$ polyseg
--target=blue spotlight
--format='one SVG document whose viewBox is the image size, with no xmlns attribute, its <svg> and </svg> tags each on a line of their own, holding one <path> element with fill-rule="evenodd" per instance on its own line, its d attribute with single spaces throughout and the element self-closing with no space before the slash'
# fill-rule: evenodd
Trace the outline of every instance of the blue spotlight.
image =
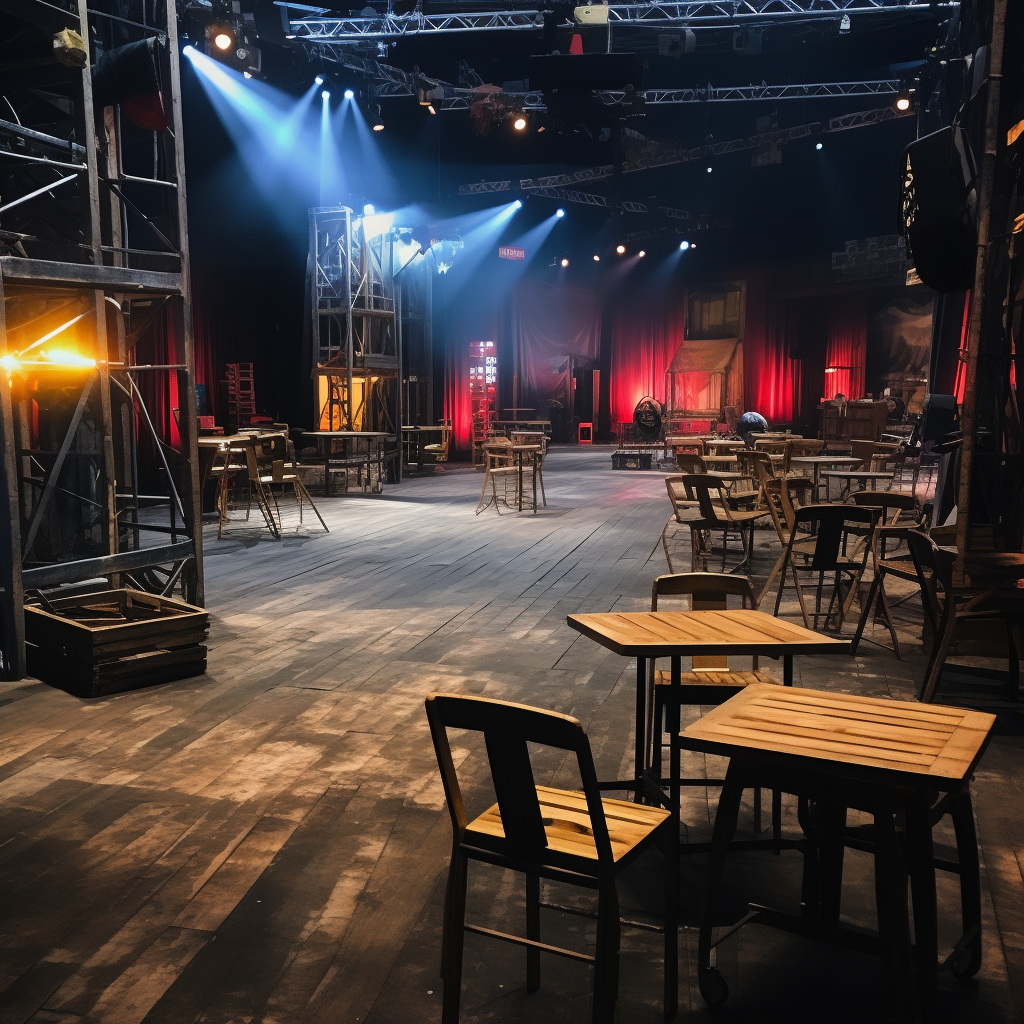
<svg viewBox="0 0 1024 1024">
<path fill-rule="evenodd" d="M 521 209 L 523 204 L 521 200 L 516 200 L 513 205 L 516 210 Z"/>
<path fill-rule="evenodd" d="M 691 243 L 687 240 L 683 240 L 679 246 L 680 251 L 686 252 L 691 247 Z"/>
<path fill-rule="evenodd" d="M 353 89 L 346 89 L 343 94 L 345 100 L 353 100 L 355 95 Z"/>
<path fill-rule="evenodd" d="M 559 208 L 556 212 L 556 216 L 559 218 L 563 218 L 565 215 L 565 210 L 561 208 Z"/>
<path fill-rule="evenodd" d="M 322 75 L 317 75 L 314 80 L 315 84 L 319 86 L 324 84 L 324 79 Z"/>
<path fill-rule="evenodd" d="M 191 60 L 196 51 L 193 46 L 189 44 L 183 47 L 182 54 L 186 57 Z"/>
<path fill-rule="evenodd" d="M 372 204 L 366 203 L 363 208 L 363 212 L 364 216 L 371 216 L 375 213 L 375 209 Z"/>
<path fill-rule="evenodd" d="M 329 91 L 325 90 L 321 93 L 322 99 L 325 103 L 329 101 L 330 97 Z"/>
<path fill-rule="evenodd" d="M 711 174 L 713 169 L 711 168 L 713 167 L 709 166 L 706 168 L 706 172 L 709 174 Z"/>
<path fill-rule="evenodd" d="M 821 151 L 823 149 L 823 145 L 821 142 L 817 142 L 815 148 L 817 151 Z"/>
</svg>

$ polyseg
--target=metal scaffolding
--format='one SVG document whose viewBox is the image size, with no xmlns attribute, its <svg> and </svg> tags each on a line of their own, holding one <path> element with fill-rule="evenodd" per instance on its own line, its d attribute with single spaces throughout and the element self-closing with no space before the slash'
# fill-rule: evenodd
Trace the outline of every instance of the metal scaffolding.
<svg viewBox="0 0 1024 1024">
<path fill-rule="evenodd" d="M 0 440 L 4 448 L 3 539 L 0 543 L 0 640 L 5 678 L 20 678 L 25 672 L 24 593 L 97 580 L 168 594 L 179 586 L 188 602 L 203 603 L 199 483 L 189 275 L 177 16 L 174 0 L 165 0 L 159 22 L 144 24 L 88 10 L 86 0 L 53 0 L 45 5 L 24 4 L 14 16 L 51 51 L 48 60 L 36 60 L 24 83 L 8 68 L 5 98 L 13 119 L 0 122 L 0 361 L 7 385 L 0 388 Z M 143 129 L 129 122 L 116 99 L 102 107 L 94 97 L 94 64 L 113 63 L 132 45 L 149 53 L 167 130 Z M 138 365 L 136 344 L 159 330 L 161 359 Z M 162 430 L 143 395 L 157 397 L 174 428 Z M 60 68 L 51 58 L 62 46 L 68 52 Z M 48 66 L 47 90 L 39 90 L 40 69 Z"/>
<path fill-rule="evenodd" d="M 322 430 L 365 430 L 395 433 L 401 425 L 400 351 L 396 317 L 394 269 L 394 232 L 374 230 L 381 223 L 376 217 L 357 217 L 349 207 L 312 208 L 309 212 L 309 255 L 307 268 L 314 383 L 314 423 Z"/>
</svg>

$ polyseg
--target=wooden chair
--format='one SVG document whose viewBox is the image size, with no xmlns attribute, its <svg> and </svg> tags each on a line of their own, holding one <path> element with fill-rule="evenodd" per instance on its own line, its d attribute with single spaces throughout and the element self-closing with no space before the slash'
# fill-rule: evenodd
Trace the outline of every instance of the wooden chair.
<svg viewBox="0 0 1024 1024">
<path fill-rule="evenodd" d="M 669 745 L 671 765 L 677 765 L 679 757 L 680 708 L 684 706 L 718 706 L 752 683 L 775 683 L 771 677 L 758 669 L 758 658 L 754 654 L 750 671 L 730 669 L 726 655 L 692 657 L 692 671 L 681 674 L 680 685 L 673 688 L 670 671 L 656 669 L 654 658 L 649 661 L 649 688 L 653 696 L 650 733 L 647 738 L 648 763 L 654 766 L 661 783 L 671 782 L 676 786 L 720 786 L 724 781 L 704 778 L 686 778 L 663 780 L 662 775 L 662 750 Z M 758 601 L 749 578 L 730 574 L 692 572 L 659 576 L 653 581 L 651 611 L 659 611 L 659 597 L 689 597 L 691 610 L 726 610 L 729 596 L 739 598 L 741 608 L 757 609 Z M 755 791 L 755 830 L 761 830 L 760 792 Z M 667 720 L 668 745 L 662 739 L 662 722 Z M 777 812 L 773 818 L 778 829 L 779 819 Z"/>
<path fill-rule="evenodd" d="M 786 569 L 790 570 L 806 628 L 817 629 L 817 619 L 824 617 L 827 629 L 838 598 L 837 617 L 832 629 L 840 629 L 849 605 L 854 597 L 871 549 L 864 544 L 860 560 L 840 553 L 845 548 L 848 526 L 873 528 L 878 516 L 878 510 L 842 504 L 816 504 L 797 509 L 794 516 L 793 527 L 786 549 L 774 614 L 778 616 L 786 581 Z M 818 574 L 814 613 L 808 613 L 799 573 Z M 825 575 L 834 575 L 834 584 L 827 611 L 820 611 Z M 814 536 L 814 546 L 810 554 L 796 546 L 802 527 Z M 842 593 L 844 581 L 849 587 L 846 599 Z"/>
<path fill-rule="evenodd" d="M 684 451 L 677 448 L 675 454 L 677 467 L 683 474 L 701 474 L 707 472 L 706 465 L 702 456 L 691 452 Z"/>
<path fill-rule="evenodd" d="M 688 526 L 688 520 L 694 517 L 695 511 L 700 508 L 696 499 L 687 498 L 685 488 L 683 484 L 684 474 L 679 474 L 665 476 L 666 488 L 672 511 L 663 529 L 661 537 L 663 548 L 670 573 L 674 571 L 670 552 L 667 542 L 667 532 L 672 525 Z"/>
<path fill-rule="evenodd" d="M 788 478 L 767 480 L 764 485 L 765 502 L 783 549 L 768 576 L 759 598 L 764 596 L 785 564 L 787 550 L 795 530 L 796 510 L 810 503 L 807 499 L 814 489 L 813 480 L 802 477 L 786 477 Z M 813 554 L 814 538 L 803 534 L 794 539 L 793 548 L 799 555 Z"/>
<path fill-rule="evenodd" d="M 727 490 L 723 481 L 718 477 L 708 474 L 696 474 L 683 476 L 683 483 L 688 500 L 697 500 L 701 518 L 687 522 L 691 530 L 691 569 L 695 569 L 698 555 L 701 559 L 703 571 L 707 571 L 707 556 L 710 552 L 710 545 L 704 542 L 704 533 L 722 532 L 722 569 L 725 570 L 729 534 L 738 534 L 744 546 L 744 558 L 730 571 L 734 572 L 748 564 L 752 556 L 754 524 L 762 520 L 768 513 L 762 510 L 735 510 L 723 496 Z"/>
<path fill-rule="evenodd" d="M 909 492 L 864 490 L 853 492 L 851 496 L 853 503 L 861 507 L 875 508 L 879 510 L 878 527 L 902 525 L 920 527 L 924 522 L 923 512 L 915 496 Z M 881 537 L 880 557 L 886 557 L 885 541 L 894 535 L 886 534 Z M 859 533 L 858 529 L 851 527 L 847 532 L 852 535 Z M 864 543 L 868 542 L 870 535 L 864 534 Z"/>
<path fill-rule="evenodd" d="M 615 877 L 649 847 L 659 843 L 664 853 L 664 1010 L 667 1021 L 677 1016 L 678 821 L 668 810 L 602 798 L 587 735 L 578 721 L 567 716 L 512 703 L 478 697 L 434 694 L 426 699 L 426 711 L 453 829 L 453 842 L 446 894 L 442 959 L 443 995 L 442 1024 L 455 1024 L 459 1021 L 464 938 L 467 931 L 526 947 L 526 988 L 531 994 L 540 987 L 540 953 L 546 952 L 595 965 L 591 1017 L 594 1024 L 612 1024 L 617 994 L 620 926 Z M 465 923 L 468 862 L 473 860 L 524 873 L 526 884 L 526 937 Z M 597 945 L 593 956 L 542 942 L 540 922 L 540 877 L 597 890 Z M 451 728 L 483 733 L 497 803 L 468 822 L 447 731 Z M 583 792 L 535 785 L 528 744 L 540 744 L 574 754 Z"/>
<path fill-rule="evenodd" d="M 1020 621 L 1024 610 L 1021 597 L 1004 589 L 996 599 L 999 604 L 983 607 L 985 601 L 991 599 L 991 589 L 974 587 L 959 587 L 955 585 L 953 572 L 956 553 L 938 548 L 933 538 L 920 531 L 908 531 L 906 538 L 913 559 L 918 571 L 924 597 L 931 605 L 932 618 L 937 621 L 933 646 L 919 694 L 919 699 L 926 704 L 934 701 L 943 668 L 950 651 L 958 621 L 1003 618 L 1007 633 L 1009 660 L 1007 698 L 1016 702 L 1019 687 L 1019 666 L 1021 650 Z M 942 602 L 938 597 L 939 587 L 942 592 Z"/>
<path fill-rule="evenodd" d="M 856 468 L 865 471 L 884 471 L 886 463 L 895 459 L 902 447 L 899 443 L 875 441 L 863 439 L 851 439 L 851 456 L 861 460 Z"/>
<path fill-rule="evenodd" d="M 281 513 L 274 487 L 280 485 L 283 497 L 285 487 L 290 485 L 299 507 L 300 525 L 303 521 L 304 501 L 309 504 L 326 532 L 328 528 L 303 482 L 294 469 L 288 470 L 286 466 L 288 440 L 284 435 L 265 435 L 254 438 L 253 444 L 246 446 L 245 453 L 251 493 L 255 495 L 266 520 L 272 500 L 274 508 L 271 517 L 277 527 L 271 531 L 279 538 L 282 527 Z"/>
<path fill-rule="evenodd" d="M 437 443 L 426 444 L 423 448 L 424 453 L 430 457 L 434 463 L 438 463 L 447 462 L 449 457 L 449 448 L 451 427 L 450 420 L 441 420 L 439 422 L 442 428 L 441 441 Z"/>
<path fill-rule="evenodd" d="M 486 440 L 482 446 L 485 473 L 476 511 L 477 515 L 493 504 L 500 516 L 499 502 L 511 508 L 508 496 L 508 487 L 511 482 L 514 497 L 518 497 L 518 469 L 513 465 L 512 443 L 510 439 L 502 437 L 493 437 Z M 491 496 L 484 501 L 489 484 L 491 489 Z M 502 494 L 499 498 L 498 483 L 502 483 Z"/>
<path fill-rule="evenodd" d="M 775 466 L 776 475 L 788 475 L 792 441 L 788 440 L 756 440 L 754 444 L 754 450 L 765 453 Z M 781 457 L 773 460 L 772 456 Z"/>
</svg>

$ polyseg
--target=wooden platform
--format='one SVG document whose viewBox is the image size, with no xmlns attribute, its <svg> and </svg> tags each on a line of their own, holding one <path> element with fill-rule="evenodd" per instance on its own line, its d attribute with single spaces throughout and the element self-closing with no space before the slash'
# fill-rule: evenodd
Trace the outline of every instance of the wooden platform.
<svg viewBox="0 0 1024 1024">
<path fill-rule="evenodd" d="M 440 1020 L 439 939 L 450 832 L 421 701 L 433 689 L 480 693 L 569 712 L 586 723 L 601 777 L 622 777 L 632 758 L 633 667 L 565 626 L 567 613 L 645 610 L 652 578 L 666 569 L 659 536 L 669 512 L 661 473 L 624 474 L 610 469 L 607 449 L 553 448 L 544 465 L 549 507 L 537 515 L 473 515 L 481 478 L 468 469 L 405 482 L 378 495 L 317 499 L 331 534 L 284 508 L 284 538 L 276 543 L 253 522 L 206 532 L 210 633 L 208 675 L 88 702 L 34 681 L 0 685 L 0 1020 L 4 1024 L 321 1024 L 415 1024 Z M 975 988 L 940 977 L 943 1020 L 1018 1021 L 1024 1008 L 1023 754 L 1021 737 L 998 736 L 977 772 L 976 795 L 985 874 L 986 961 Z M 788 1021 L 861 1021 L 878 1012 L 878 965 L 870 959 L 753 927 L 720 946 L 718 957 L 730 980 L 729 1020 L 763 1022 L 783 1010 Z M 580 1023 L 589 1019 L 587 967 L 545 957 L 541 992 L 525 995 L 525 956 L 477 935 L 467 939 L 463 1021 Z M 896 608 L 901 636 L 915 653 L 904 663 L 866 642 L 857 657 L 796 659 L 796 682 L 841 692 L 909 698 L 925 664 L 915 647 L 920 607 L 912 600 Z M 618 1020 L 632 1023 L 661 1021 L 659 935 L 625 928 Z M 744 854 L 730 864 L 722 925 L 741 916 L 748 894 L 771 892 L 780 906 L 799 902 L 798 855 Z M 510 877 L 482 867 L 470 874 L 469 919 L 510 930 L 523 927 L 522 896 Z M 655 922 L 661 865 L 641 859 L 623 876 L 622 917 Z M 874 896 L 867 856 L 850 853 L 843 917 L 871 926 Z M 696 931 L 681 934 L 681 1020 L 708 1020 L 695 982 Z M 542 936 L 588 951 L 593 920 L 545 909 Z M 706 840 L 717 792 L 692 788 L 686 796 L 684 840 Z M 703 858 L 683 856 L 683 922 L 696 923 Z M 772 533 L 756 531 L 755 567 L 763 579 L 779 551 Z M 537 783 L 558 786 L 565 782 L 558 759 L 539 757 Z M 468 779 L 471 815 L 494 802 L 482 778 Z M 545 886 L 547 901 L 585 909 L 587 896 Z M 721 761 L 689 754 L 685 772 L 721 775 Z M 942 878 L 939 913 L 956 918 L 956 883 Z M 785 832 L 796 829 L 795 808 L 786 804 Z M 740 827 L 753 827 L 749 806 Z"/>
</svg>

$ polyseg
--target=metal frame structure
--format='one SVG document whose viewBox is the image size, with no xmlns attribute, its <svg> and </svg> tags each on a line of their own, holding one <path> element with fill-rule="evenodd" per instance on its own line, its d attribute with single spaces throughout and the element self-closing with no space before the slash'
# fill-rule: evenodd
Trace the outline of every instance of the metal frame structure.
<svg viewBox="0 0 1024 1024">
<path fill-rule="evenodd" d="M 367 236 L 366 225 L 374 220 L 356 215 L 349 207 L 318 207 L 309 210 L 309 254 L 307 268 L 314 384 L 313 417 L 318 429 L 377 430 L 398 434 L 401 426 L 400 341 L 396 318 L 396 301 L 394 271 L 394 233 L 391 229 Z"/>
<path fill-rule="evenodd" d="M 0 351 L 9 386 L 0 387 L 0 440 L 4 449 L 4 486 L 0 491 L 4 529 L 0 552 L 0 640 L 5 678 L 25 675 L 24 592 L 99 580 L 169 594 L 178 586 L 189 603 L 202 604 L 204 598 L 194 374 L 176 0 L 165 0 L 159 25 L 131 22 L 88 10 L 86 0 L 52 0 L 44 13 L 83 39 L 87 61 L 81 71 L 70 71 L 70 95 L 54 97 L 37 125 L 29 112 L 0 123 L 0 173 L 5 174 L 0 266 Z M 103 50 L 155 38 L 167 131 L 155 133 L 122 123 L 120 106 L 96 107 L 91 67 Z M 179 446 L 158 434 L 142 394 L 160 388 L 169 407 L 176 383 Z M 135 343 L 157 323 L 166 330 L 171 357 L 166 363 L 137 365 Z M 167 494 L 140 494 L 140 458 L 148 449 L 156 453 L 153 478 L 162 472 Z M 79 363 L 46 355 L 45 346 L 71 342 Z M 31 20 L 41 9 L 26 5 L 24 18 Z"/>
<path fill-rule="evenodd" d="M 608 7 L 609 25 L 616 27 L 662 28 L 681 27 L 696 29 L 755 23 L 766 24 L 799 21 L 835 20 L 849 15 L 894 14 L 934 14 L 939 10 L 957 7 L 956 3 L 924 3 L 917 0 L 692 0 L 683 3 L 613 4 Z M 386 13 L 371 17 L 327 18 L 304 18 L 291 21 L 289 37 L 301 43 L 324 47 L 428 34 L 492 31 L 541 31 L 544 27 L 544 11 L 534 9 L 467 13 L 425 13 L 419 10 L 404 15 Z"/>
</svg>

